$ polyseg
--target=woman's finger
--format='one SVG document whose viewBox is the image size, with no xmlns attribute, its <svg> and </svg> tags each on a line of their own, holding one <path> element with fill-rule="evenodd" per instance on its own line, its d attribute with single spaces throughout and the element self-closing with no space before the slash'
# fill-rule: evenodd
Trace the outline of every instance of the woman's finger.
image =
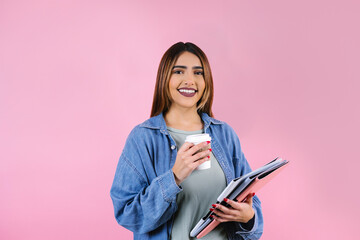
<svg viewBox="0 0 360 240">
<path fill-rule="evenodd" d="M 232 221 L 236 220 L 236 215 L 228 214 L 225 213 L 217 209 L 211 209 L 213 208 L 209 209 L 219 217 L 223 219 L 223 220 Z"/>
<path fill-rule="evenodd" d="M 229 215 L 237 215 L 236 209 L 232 209 L 224 206 L 220 204 L 216 204 L 212 205 L 214 208 L 214 210 L 219 210 L 223 213 Z"/>
<path fill-rule="evenodd" d="M 212 150 L 210 149 L 206 149 L 208 150 L 202 151 L 192 156 L 191 159 L 193 161 L 198 161 L 198 160 L 203 158 L 209 156 Z"/>
<path fill-rule="evenodd" d="M 256 193 L 250 193 L 247 197 L 245 201 L 247 203 L 251 206 L 252 206 L 253 198 L 255 194 Z"/>
<path fill-rule="evenodd" d="M 193 162 L 192 167 L 194 169 L 198 167 L 198 166 L 207 161 L 209 161 L 209 158 L 210 157 L 206 156 L 205 157 Z"/>
<path fill-rule="evenodd" d="M 212 214 L 212 218 L 217 221 L 222 222 L 227 222 L 231 221 L 231 220 L 224 218 L 213 215 Z"/>
<path fill-rule="evenodd" d="M 209 141 L 205 142 L 203 142 L 196 145 L 195 145 L 189 149 L 185 152 L 186 156 L 191 156 L 195 154 L 197 152 L 201 150 L 201 149 L 206 147 L 211 142 Z"/>
<path fill-rule="evenodd" d="M 178 154 L 181 153 L 188 151 L 190 148 L 194 146 L 194 144 L 189 142 L 185 142 L 178 151 Z"/>
<path fill-rule="evenodd" d="M 236 201 L 234 201 L 230 199 L 224 198 L 224 201 L 230 205 L 233 209 L 242 210 L 242 203 L 240 203 Z"/>
</svg>

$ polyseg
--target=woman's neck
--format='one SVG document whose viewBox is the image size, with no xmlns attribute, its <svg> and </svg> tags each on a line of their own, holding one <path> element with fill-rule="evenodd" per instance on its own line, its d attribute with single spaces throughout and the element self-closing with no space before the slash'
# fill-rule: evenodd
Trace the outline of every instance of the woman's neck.
<svg viewBox="0 0 360 240">
<path fill-rule="evenodd" d="M 167 126 L 170 127 L 181 130 L 188 131 L 195 131 L 203 129 L 203 123 L 201 118 L 197 112 L 195 108 L 195 110 L 181 111 L 177 111 L 174 109 L 170 108 L 168 112 L 165 113 L 164 118 Z"/>
</svg>

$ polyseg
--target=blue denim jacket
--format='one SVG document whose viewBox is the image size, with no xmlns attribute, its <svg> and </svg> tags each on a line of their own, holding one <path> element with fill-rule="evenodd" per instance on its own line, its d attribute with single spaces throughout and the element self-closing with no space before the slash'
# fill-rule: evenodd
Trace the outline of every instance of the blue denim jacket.
<svg viewBox="0 0 360 240">
<path fill-rule="evenodd" d="M 176 144 L 167 131 L 166 124 L 162 113 L 147 120 L 133 129 L 127 139 L 118 163 L 110 194 L 114 208 L 115 218 L 119 224 L 133 232 L 135 240 L 162 240 L 169 239 L 173 222 L 173 216 L 177 209 L 176 195 L 183 190 L 176 184 L 172 170 L 177 154 Z M 210 117 L 205 113 L 201 113 L 201 117 L 204 123 L 204 132 L 210 134 L 212 140 L 211 145 L 212 151 L 224 172 L 228 183 L 233 179 L 251 171 L 250 167 L 242 152 L 239 140 L 233 129 L 226 123 Z M 255 211 L 255 221 L 253 229 L 249 231 L 243 229 L 240 223 L 234 222 L 226 222 L 224 226 L 229 239 L 259 239 L 263 231 L 263 220 L 260 200 L 254 195 L 253 202 L 253 207 Z"/>
</svg>

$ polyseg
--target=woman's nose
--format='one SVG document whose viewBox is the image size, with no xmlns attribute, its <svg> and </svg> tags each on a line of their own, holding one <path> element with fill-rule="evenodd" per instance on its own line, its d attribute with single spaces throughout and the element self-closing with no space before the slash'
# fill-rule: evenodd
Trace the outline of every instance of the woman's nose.
<svg viewBox="0 0 360 240">
<path fill-rule="evenodd" d="M 186 73 L 188 74 L 184 74 L 184 80 L 186 85 L 189 86 L 194 85 L 195 81 L 195 80 L 194 76 L 190 73 Z"/>
</svg>

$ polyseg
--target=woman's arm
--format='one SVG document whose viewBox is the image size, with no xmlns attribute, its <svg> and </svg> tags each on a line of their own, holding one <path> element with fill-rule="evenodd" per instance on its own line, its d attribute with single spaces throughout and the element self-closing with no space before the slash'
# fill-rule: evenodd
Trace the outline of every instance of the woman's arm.
<svg viewBox="0 0 360 240">
<path fill-rule="evenodd" d="M 172 170 L 170 169 L 162 174 L 150 180 L 146 174 L 147 173 L 142 160 L 146 161 L 150 158 L 149 153 L 138 147 L 138 138 L 129 136 L 119 160 L 110 193 L 111 198 L 113 202 L 115 217 L 118 223 L 124 227 L 130 230 L 141 234 L 152 231 L 169 220 L 176 210 L 176 195 L 182 190 L 176 184 Z M 154 171 L 154 169 L 150 169 L 147 171 Z"/>
<path fill-rule="evenodd" d="M 169 220 L 177 209 L 176 200 L 176 196 L 182 189 L 178 186 L 194 169 L 205 161 L 209 160 L 208 156 L 210 155 L 209 142 L 205 142 L 195 145 L 191 143 L 186 143 L 177 151 L 175 163 L 172 169 L 167 170 L 162 174 L 158 175 L 158 169 L 154 169 L 153 161 L 162 164 L 170 163 L 170 159 L 152 159 L 155 157 L 163 157 L 165 156 L 153 151 L 165 151 L 164 146 L 158 150 L 155 150 L 149 141 L 147 143 L 143 142 L 144 136 L 144 132 L 137 132 L 135 129 L 129 136 L 127 140 L 122 154 L 119 161 L 111 190 L 111 197 L 113 201 L 115 216 L 119 224 L 132 231 L 140 233 L 146 233 L 155 229 Z M 150 136 L 153 141 L 155 136 Z"/>
<path fill-rule="evenodd" d="M 176 210 L 176 194 L 182 190 L 176 185 L 172 171 L 170 170 L 156 178 L 148 186 L 145 182 L 138 174 L 134 168 L 129 163 L 125 156 L 123 156 L 119 163 L 117 172 L 114 179 L 110 194 L 113 202 L 115 215 L 117 222 L 124 227 L 134 232 L 143 233 L 149 232 L 155 229 L 169 220 Z"/>
</svg>

